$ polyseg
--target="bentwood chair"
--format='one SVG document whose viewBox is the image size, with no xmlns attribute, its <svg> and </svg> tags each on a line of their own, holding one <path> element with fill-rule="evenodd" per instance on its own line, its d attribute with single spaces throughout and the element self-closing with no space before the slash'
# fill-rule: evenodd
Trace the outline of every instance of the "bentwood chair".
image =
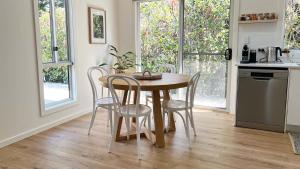
<svg viewBox="0 0 300 169">
<path fill-rule="evenodd" d="M 196 92 L 197 86 L 200 76 L 200 72 L 198 72 L 191 78 L 187 87 L 186 96 L 185 100 L 171 100 L 163 101 L 163 117 L 170 112 L 173 112 L 179 115 L 183 121 L 189 143 L 190 145 L 189 121 L 190 122 L 194 132 L 195 137 L 196 136 L 196 132 L 195 127 L 193 116 L 194 98 Z M 181 113 L 183 110 L 185 113 L 185 119 L 184 117 Z"/>
<path fill-rule="evenodd" d="M 91 85 L 93 96 L 93 109 L 92 116 L 88 132 L 88 135 L 90 135 L 91 130 L 93 126 L 96 114 L 98 108 L 103 108 L 108 110 L 108 120 L 110 124 L 111 132 L 112 134 L 112 110 L 113 100 L 111 96 L 110 98 L 110 93 L 108 89 L 107 94 L 107 96 L 104 96 L 104 88 L 98 83 L 97 83 L 99 78 L 108 75 L 108 73 L 104 68 L 96 66 L 89 68 L 87 73 Z M 100 97 L 99 93 L 101 90 L 101 95 Z"/>
<path fill-rule="evenodd" d="M 115 120 L 113 136 L 114 136 L 115 138 L 117 129 L 118 121 L 119 117 L 124 117 L 126 125 L 127 133 L 127 138 L 129 141 L 130 122 L 130 118 L 136 118 L 136 127 L 137 145 L 138 159 L 141 159 L 140 142 L 140 134 L 141 128 L 148 117 L 148 130 L 150 134 L 151 132 L 151 121 L 150 114 L 152 110 L 149 106 L 144 105 L 140 104 L 140 83 L 136 80 L 130 77 L 117 75 L 113 75 L 108 78 L 108 80 L 109 88 L 113 98 L 114 106 L 114 114 Z M 127 96 L 125 105 L 122 105 L 118 97 L 116 90 L 113 85 L 114 81 L 123 82 L 128 86 L 128 94 Z M 132 91 L 135 90 L 137 96 L 136 99 L 136 104 L 131 104 L 131 101 Z M 109 147 L 109 152 L 111 152 L 112 144 L 114 138 L 112 138 Z M 136 86 L 137 87 L 133 89 L 132 85 Z"/>
<path fill-rule="evenodd" d="M 170 64 L 162 64 L 160 65 L 155 69 L 160 72 L 171 73 L 176 73 L 176 67 L 174 65 Z M 146 105 L 149 105 L 149 101 L 151 104 L 152 100 L 152 94 L 151 92 L 147 92 L 146 95 Z M 160 95 L 160 99 L 163 99 L 163 95 L 161 91 Z"/>
</svg>

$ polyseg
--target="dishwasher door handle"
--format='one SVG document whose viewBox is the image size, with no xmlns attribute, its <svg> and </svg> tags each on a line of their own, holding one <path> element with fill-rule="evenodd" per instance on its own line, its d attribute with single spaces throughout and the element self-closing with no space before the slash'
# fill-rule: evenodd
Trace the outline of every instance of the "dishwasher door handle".
<svg viewBox="0 0 300 169">
<path fill-rule="evenodd" d="M 258 77 L 253 77 L 254 80 L 259 81 L 268 81 L 272 79 L 272 78 Z"/>
</svg>

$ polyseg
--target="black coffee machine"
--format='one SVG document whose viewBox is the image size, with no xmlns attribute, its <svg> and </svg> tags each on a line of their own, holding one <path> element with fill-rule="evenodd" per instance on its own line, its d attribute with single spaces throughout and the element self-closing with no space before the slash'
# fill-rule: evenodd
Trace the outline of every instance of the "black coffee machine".
<svg viewBox="0 0 300 169">
<path fill-rule="evenodd" d="M 246 45 L 243 46 L 242 54 L 242 58 L 240 62 L 241 63 L 247 64 L 248 63 L 256 63 L 256 50 L 250 50 L 248 46 Z"/>
</svg>

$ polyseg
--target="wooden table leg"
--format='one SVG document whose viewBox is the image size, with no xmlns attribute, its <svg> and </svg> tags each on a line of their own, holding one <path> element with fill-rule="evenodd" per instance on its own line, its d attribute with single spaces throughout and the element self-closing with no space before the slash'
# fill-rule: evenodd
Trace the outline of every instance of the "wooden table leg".
<svg viewBox="0 0 300 169">
<path fill-rule="evenodd" d="M 160 95 L 160 91 L 158 90 L 154 90 L 152 94 L 153 106 L 154 119 L 155 125 L 156 144 L 157 147 L 163 148 L 165 146 L 164 133 L 162 117 L 161 108 Z"/>
<path fill-rule="evenodd" d="M 169 119 L 168 121 L 169 131 L 175 131 L 176 129 L 175 123 L 174 116 L 173 112 L 169 112 L 169 116 L 168 120 Z M 164 98 L 162 99 L 166 100 L 170 100 L 170 95 L 168 90 L 164 90 L 163 93 Z"/>
<path fill-rule="evenodd" d="M 123 117 L 121 116 L 118 121 L 117 131 L 116 132 L 115 141 L 119 141 L 121 138 L 121 132 Z M 123 96 L 122 105 L 125 105 L 126 103 L 128 92 L 128 90 L 125 90 Z"/>
</svg>

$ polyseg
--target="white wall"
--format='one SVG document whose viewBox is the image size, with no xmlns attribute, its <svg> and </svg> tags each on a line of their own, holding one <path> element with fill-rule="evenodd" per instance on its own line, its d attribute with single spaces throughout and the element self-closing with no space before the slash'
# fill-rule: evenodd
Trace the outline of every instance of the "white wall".
<svg viewBox="0 0 300 169">
<path fill-rule="evenodd" d="M 0 147 L 5 145 L 22 137 L 30 135 L 32 131 L 36 129 L 40 130 L 57 121 L 87 112 L 91 109 L 92 100 L 90 87 L 86 76 L 86 72 L 89 66 L 93 66 L 106 55 L 106 45 L 90 45 L 88 42 L 88 24 L 87 7 L 92 6 L 102 8 L 107 11 L 107 28 L 108 42 L 117 45 L 117 19 L 116 0 L 70 0 L 74 3 L 72 9 L 74 14 L 73 18 L 76 26 L 74 29 L 75 33 L 75 39 L 76 59 L 75 57 L 78 98 L 78 104 L 75 106 L 45 117 L 40 116 L 39 102 L 38 83 L 37 65 L 36 56 L 35 37 L 33 5 L 33 0 L 0 0 L 0 19 L 1 23 L 0 28 Z"/>
<path fill-rule="evenodd" d="M 118 35 L 119 45 L 120 51 L 124 52 L 131 51 L 135 51 L 135 24 L 136 19 L 135 10 L 135 2 L 134 2 L 131 0 L 118 0 L 118 24 L 119 26 L 118 31 Z"/>
<path fill-rule="evenodd" d="M 239 52 L 241 55 L 243 44 L 244 46 L 244 40 L 249 36 L 249 47 L 254 49 L 261 48 L 269 46 L 274 46 L 283 47 L 283 43 L 284 35 L 283 37 L 284 25 L 284 13 L 285 1 L 281 0 L 240 0 L 240 14 L 251 13 L 260 13 L 273 12 L 277 13 L 279 18 L 278 22 L 272 23 L 268 23 L 246 24 L 239 24 L 239 40 L 238 38 L 239 46 Z"/>
</svg>

